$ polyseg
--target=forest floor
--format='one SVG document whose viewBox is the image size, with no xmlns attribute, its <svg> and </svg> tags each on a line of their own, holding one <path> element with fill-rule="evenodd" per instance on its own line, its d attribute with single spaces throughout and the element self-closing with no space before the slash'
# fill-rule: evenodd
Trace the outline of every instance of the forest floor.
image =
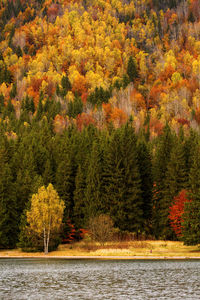
<svg viewBox="0 0 200 300">
<path fill-rule="evenodd" d="M 200 247 L 196 246 L 185 246 L 182 242 L 174 241 L 152 241 L 149 240 L 145 241 L 116 242 L 107 243 L 103 246 L 99 244 L 85 241 L 78 242 L 72 244 L 60 245 L 56 251 L 49 252 L 48 256 L 41 252 L 23 252 L 19 249 L 9 250 L 0 250 L 0 258 L 19 257 L 19 258 L 30 257 L 35 257 L 42 258 L 40 257 L 63 258 L 85 258 L 118 259 L 116 258 L 123 259 L 190 259 L 194 258 L 195 259 L 200 258 Z"/>
</svg>

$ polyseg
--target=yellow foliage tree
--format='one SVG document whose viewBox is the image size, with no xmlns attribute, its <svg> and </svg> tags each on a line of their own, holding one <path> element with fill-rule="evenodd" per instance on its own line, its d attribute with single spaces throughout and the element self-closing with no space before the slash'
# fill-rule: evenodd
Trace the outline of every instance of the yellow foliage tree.
<svg viewBox="0 0 200 300">
<path fill-rule="evenodd" d="M 60 199 L 57 193 L 52 184 L 49 184 L 47 188 L 43 186 L 38 189 L 38 193 L 33 195 L 31 199 L 31 206 L 30 210 L 26 214 L 28 223 L 30 228 L 35 234 L 39 236 L 43 236 L 44 244 L 44 253 L 48 255 L 48 248 L 49 244 L 50 236 L 53 233 L 59 232 L 62 223 L 64 208 L 64 201 Z"/>
</svg>

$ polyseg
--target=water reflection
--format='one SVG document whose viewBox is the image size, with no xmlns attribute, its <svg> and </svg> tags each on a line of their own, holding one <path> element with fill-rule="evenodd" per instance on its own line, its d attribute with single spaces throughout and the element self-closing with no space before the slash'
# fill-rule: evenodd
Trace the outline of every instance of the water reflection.
<svg viewBox="0 0 200 300">
<path fill-rule="evenodd" d="M 148 299 L 184 299 L 191 300 L 200 299 L 200 261 L 159 261 L 141 260 L 137 261 L 119 260 L 108 261 L 100 260 L 72 260 L 50 259 L 0 259 L 0 299 L 6 300 L 15 299 L 46 299 L 50 300 L 65 299 L 111 299 L 115 300 L 122 299 L 139 299 L 143 300 Z"/>
</svg>

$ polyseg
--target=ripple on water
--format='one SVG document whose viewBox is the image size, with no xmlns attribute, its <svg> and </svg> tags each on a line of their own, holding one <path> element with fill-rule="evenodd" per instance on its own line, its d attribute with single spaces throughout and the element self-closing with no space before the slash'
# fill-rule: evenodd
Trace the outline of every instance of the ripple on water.
<svg viewBox="0 0 200 300">
<path fill-rule="evenodd" d="M 143 300 L 148 299 L 160 299 L 193 300 L 200 299 L 200 261 L 163 261 L 141 260 L 137 261 L 119 260 L 106 261 L 84 260 L 38 259 L 0 259 L 0 299 L 6 300 L 43 299 L 53 300 L 66 299 L 95 299 L 109 299 L 113 300 L 128 299 L 139 299 Z"/>
</svg>

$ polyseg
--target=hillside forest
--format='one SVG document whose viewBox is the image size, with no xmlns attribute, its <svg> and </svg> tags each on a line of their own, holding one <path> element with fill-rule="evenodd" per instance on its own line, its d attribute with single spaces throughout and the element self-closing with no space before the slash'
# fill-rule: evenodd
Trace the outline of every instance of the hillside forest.
<svg viewBox="0 0 200 300">
<path fill-rule="evenodd" d="M 27 237 L 25 229 L 27 225 L 26 213 L 30 206 L 31 197 L 43 186 L 47 186 L 51 183 L 64 203 L 63 231 L 54 237 L 55 245 L 59 241 L 66 241 L 72 229 L 76 232 L 76 238 L 80 238 L 80 232 L 88 228 L 90 218 L 104 214 L 110 216 L 119 233 L 133 233 L 135 238 L 144 237 L 155 239 L 183 240 L 187 245 L 200 243 L 200 0 L 44 0 L 0 0 L 0 248 L 14 248 L 19 245 L 23 247 L 36 245 L 41 237 Z"/>
</svg>

